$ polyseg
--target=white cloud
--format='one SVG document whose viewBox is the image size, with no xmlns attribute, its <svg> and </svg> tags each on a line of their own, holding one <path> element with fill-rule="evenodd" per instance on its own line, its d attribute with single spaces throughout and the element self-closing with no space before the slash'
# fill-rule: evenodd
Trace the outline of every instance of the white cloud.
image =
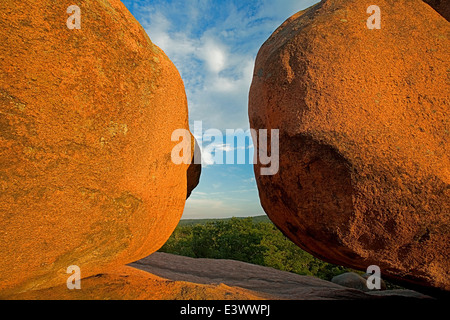
<svg viewBox="0 0 450 320">
<path fill-rule="evenodd" d="M 202 166 L 205 167 L 216 164 L 218 161 L 218 159 L 216 159 L 216 153 L 218 158 L 219 157 L 223 159 L 223 156 L 224 152 L 233 152 L 237 148 L 233 148 L 228 144 L 219 143 L 213 142 L 202 148 Z"/>
<path fill-rule="evenodd" d="M 202 151 L 202 167 L 205 168 L 209 166 L 214 165 L 215 161 L 214 156 L 212 153 L 208 152 Z"/>
<path fill-rule="evenodd" d="M 150 2 L 140 9 L 141 15 L 140 20 L 153 42 L 162 48 L 179 69 L 185 83 L 188 98 L 191 122 L 202 119 L 208 126 L 221 129 L 230 128 L 248 128 L 248 117 L 247 112 L 248 94 L 253 74 L 254 62 L 258 49 L 276 27 L 292 14 L 305 7 L 304 3 L 311 3 L 311 1 L 289 0 L 270 1 L 266 0 L 243 3 L 236 1 L 223 2 L 219 3 L 205 0 L 189 1 L 173 1 L 167 4 L 162 1 Z M 215 12 L 216 17 L 210 12 Z"/>
<path fill-rule="evenodd" d="M 319 0 L 248 0 L 244 1 L 234 0 L 223 1 L 203 0 L 124 0 L 145 29 L 152 41 L 164 51 L 179 70 L 184 82 L 188 99 L 190 122 L 204 120 L 203 129 L 217 128 L 221 130 L 230 129 L 248 129 L 248 95 L 253 75 L 254 64 L 257 52 L 263 43 L 280 24 L 297 11 L 307 8 Z M 202 182 L 187 202 L 183 218 L 220 218 L 238 216 L 260 215 L 264 212 L 260 206 L 254 178 L 250 178 L 251 170 L 244 174 L 235 166 L 211 166 L 215 161 L 213 152 L 202 152 L 203 166 L 208 167 L 202 174 Z M 205 140 L 222 152 L 233 152 L 247 148 L 253 159 L 254 145 L 234 146 L 226 141 L 217 141 Z M 202 137 L 196 136 L 197 141 Z"/>
<path fill-rule="evenodd" d="M 232 148 L 230 144 L 220 144 L 215 147 L 216 149 L 216 150 L 220 151 L 229 152 L 236 150 L 236 148 Z"/>
<path fill-rule="evenodd" d="M 219 43 L 215 40 L 209 37 L 200 39 L 200 48 L 197 49 L 197 56 L 205 62 L 210 72 L 216 75 L 226 68 L 227 60 L 227 55 L 226 49 L 224 45 Z"/>
<path fill-rule="evenodd" d="M 207 0 L 138 1 L 128 0 L 133 2 L 138 18 L 154 43 L 163 49 L 179 70 L 185 83 L 188 99 L 191 122 L 202 119 L 210 127 L 222 129 L 231 128 L 248 128 L 248 119 L 247 110 L 249 89 L 252 80 L 254 63 L 257 51 L 270 34 L 286 19 L 293 14 L 314 4 L 318 0 L 250 0 L 245 2 L 234 0 L 223 2 Z"/>
</svg>

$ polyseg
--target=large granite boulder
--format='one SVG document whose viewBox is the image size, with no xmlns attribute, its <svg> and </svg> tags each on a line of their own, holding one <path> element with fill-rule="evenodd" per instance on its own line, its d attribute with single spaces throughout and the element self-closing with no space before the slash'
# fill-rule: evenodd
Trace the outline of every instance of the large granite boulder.
<svg viewBox="0 0 450 320">
<path fill-rule="evenodd" d="M 183 212 L 187 191 L 187 165 L 175 165 L 171 160 L 171 151 L 176 143 L 170 140 L 174 129 L 188 129 L 188 113 L 184 85 L 177 70 L 164 53 L 150 41 L 144 30 L 119 0 L 87 0 L 79 2 L 82 29 L 70 28 L 66 21 L 72 15 L 66 11 L 73 1 L 25 0 L 24 1 L 0 1 L 0 296 L 66 283 L 67 268 L 72 265 L 80 266 L 83 278 L 135 261 L 159 249 L 174 230 Z"/>
<path fill-rule="evenodd" d="M 288 237 L 305 250 L 326 261 L 364 270 L 371 265 L 378 265 L 385 277 L 428 288 L 450 290 L 449 272 L 450 162 L 450 87 L 447 80 L 450 67 L 449 22 L 421 0 L 395 1 L 381 0 L 376 3 L 381 9 L 381 29 L 369 30 L 366 22 L 369 17 L 367 2 L 356 0 L 326 0 L 294 15 L 278 28 L 262 47 L 257 57 L 249 104 L 249 115 L 252 129 L 280 129 L 280 170 L 275 176 L 260 175 L 261 164 L 254 166 L 262 205 L 270 218 Z"/>
</svg>

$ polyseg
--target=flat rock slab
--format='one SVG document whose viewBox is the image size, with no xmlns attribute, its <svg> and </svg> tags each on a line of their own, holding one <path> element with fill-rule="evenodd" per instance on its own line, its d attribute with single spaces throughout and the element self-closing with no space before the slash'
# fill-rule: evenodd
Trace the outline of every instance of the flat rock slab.
<svg viewBox="0 0 450 320">
<path fill-rule="evenodd" d="M 15 295 L 6 297 L 6 300 L 93 300 L 132 300 L 136 301 L 147 300 L 156 300 L 160 301 L 169 300 L 197 300 L 201 301 L 206 300 L 218 300 L 222 301 L 229 300 L 263 300 L 267 298 L 244 289 L 229 287 L 223 284 L 217 285 L 207 285 L 197 284 L 181 281 L 173 281 L 161 278 L 150 273 L 127 266 L 120 266 L 105 273 L 83 279 L 81 285 L 81 290 L 68 290 L 67 285 L 62 285 L 50 288 L 39 290 L 31 290 Z"/>
<path fill-rule="evenodd" d="M 387 296 L 391 298 L 410 298 L 425 299 L 429 297 L 410 290 L 397 290 L 378 292 L 374 294 L 344 287 L 315 277 L 298 275 L 290 272 L 280 271 L 275 269 L 231 260 L 196 259 L 157 252 L 131 265 L 132 267 L 143 270 L 163 278 L 175 281 L 182 281 L 200 284 L 211 285 L 223 284 L 234 287 L 238 287 L 254 291 L 273 299 L 290 300 L 344 300 L 367 299 L 379 299 Z"/>
</svg>

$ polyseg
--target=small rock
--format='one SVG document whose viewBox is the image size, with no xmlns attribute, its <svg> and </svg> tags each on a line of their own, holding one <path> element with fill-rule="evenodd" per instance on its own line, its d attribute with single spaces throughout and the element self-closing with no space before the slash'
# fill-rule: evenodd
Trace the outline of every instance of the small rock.
<svg viewBox="0 0 450 320">
<path fill-rule="evenodd" d="M 355 273 L 351 272 L 347 273 L 345 273 L 334 277 L 332 278 L 332 282 L 334 283 L 345 287 L 357 289 L 365 292 L 370 291 L 367 286 L 367 280 Z"/>
</svg>

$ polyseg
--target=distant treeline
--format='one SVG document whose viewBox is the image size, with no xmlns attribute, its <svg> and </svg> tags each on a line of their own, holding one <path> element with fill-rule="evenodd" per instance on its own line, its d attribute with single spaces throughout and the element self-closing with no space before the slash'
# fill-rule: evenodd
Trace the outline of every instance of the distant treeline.
<svg viewBox="0 0 450 320">
<path fill-rule="evenodd" d="M 333 276 L 354 270 L 349 269 L 324 262 L 314 257 L 301 249 L 289 240 L 266 218 L 236 218 L 195 223 L 195 221 L 181 222 L 169 240 L 160 251 L 195 258 L 228 259 L 246 262 L 304 275 L 315 276 L 325 280 L 331 280 Z"/>
</svg>

